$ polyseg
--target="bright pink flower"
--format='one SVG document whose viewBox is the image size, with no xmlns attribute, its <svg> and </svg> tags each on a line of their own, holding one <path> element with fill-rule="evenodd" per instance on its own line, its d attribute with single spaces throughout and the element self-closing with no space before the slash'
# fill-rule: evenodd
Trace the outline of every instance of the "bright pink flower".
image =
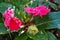
<svg viewBox="0 0 60 40">
<path fill-rule="evenodd" d="M 15 30 L 19 30 L 20 26 L 22 25 L 22 21 L 20 20 L 16 17 L 14 17 L 14 11 L 12 9 L 8 8 L 3 14 L 4 19 L 5 17 L 4 25 L 8 28 L 13 31 Z"/>
<path fill-rule="evenodd" d="M 27 7 L 29 8 L 25 8 L 25 10 L 26 12 L 31 14 L 32 13 L 35 11 L 35 8 L 33 8 Z"/>
<path fill-rule="evenodd" d="M 37 8 L 28 8 L 30 7 L 26 8 L 25 7 L 25 11 L 28 13 L 33 15 L 34 16 L 40 15 L 40 17 L 41 17 L 48 14 L 50 12 L 50 8 L 49 10 L 46 6 L 42 5 L 40 6 L 35 7 Z"/>
<path fill-rule="evenodd" d="M 5 19 L 10 17 L 14 17 L 14 10 L 9 8 L 6 10 L 5 11 L 3 14 L 3 16 Z"/>
<path fill-rule="evenodd" d="M 31 8 L 27 7 L 29 8 L 25 8 L 25 11 L 28 13 L 34 15 L 32 16 L 37 16 L 38 14 L 38 12 L 34 9 L 36 8 Z"/>
<path fill-rule="evenodd" d="M 12 18 L 8 18 L 4 20 L 4 24 L 7 28 L 9 24 L 9 23 L 11 19 Z"/>
<path fill-rule="evenodd" d="M 20 26 L 22 25 L 22 21 L 20 20 L 16 17 L 10 19 L 8 24 L 8 28 L 13 31 L 15 30 L 19 30 Z M 7 22 L 7 21 L 6 20 L 6 22 Z"/>
<path fill-rule="evenodd" d="M 41 5 L 43 6 L 40 6 L 36 7 L 36 10 L 39 12 L 40 16 L 41 17 L 48 14 L 50 12 L 50 8 L 49 10 L 46 6 Z"/>
</svg>

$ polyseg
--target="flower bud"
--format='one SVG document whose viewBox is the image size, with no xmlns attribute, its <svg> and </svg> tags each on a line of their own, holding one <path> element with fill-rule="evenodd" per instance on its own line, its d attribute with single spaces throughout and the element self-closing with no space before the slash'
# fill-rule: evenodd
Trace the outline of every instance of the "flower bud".
<svg viewBox="0 0 60 40">
<path fill-rule="evenodd" d="M 34 35 L 38 33 L 39 32 L 37 27 L 35 26 L 37 25 L 30 25 L 28 28 L 27 32 L 30 34 Z"/>
</svg>

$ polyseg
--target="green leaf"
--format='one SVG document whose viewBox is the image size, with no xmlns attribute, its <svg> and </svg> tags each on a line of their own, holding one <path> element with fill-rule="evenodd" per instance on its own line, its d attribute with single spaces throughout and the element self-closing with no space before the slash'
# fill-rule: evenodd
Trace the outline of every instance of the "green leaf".
<svg viewBox="0 0 60 40">
<path fill-rule="evenodd" d="M 21 35 L 16 37 L 14 40 L 27 40 L 28 37 L 26 33 L 25 33 Z"/>
<path fill-rule="evenodd" d="M 7 33 L 7 28 L 2 24 L 4 23 L 0 23 L 0 34 L 7 34 L 8 32 Z"/>
<path fill-rule="evenodd" d="M 54 2 L 60 5 L 60 0 L 54 0 Z"/>
<path fill-rule="evenodd" d="M 52 12 L 48 14 L 48 15 L 43 17 L 43 18 L 38 17 L 37 19 L 36 17 L 35 24 L 37 24 L 38 28 L 42 28 L 41 27 L 45 29 L 51 29 L 56 28 L 60 28 L 60 11 L 56 12 Z"/>
<path fill-rule="evenodd" d="M 51 29 L 56 28 L 60 29 L 60 19 L 55 20 L 49 21 L 47 22 L 42 24 L 42 25 L 40 26 L 45 27 L 45 29 Z"/>
<path fill-rule="evenodd" d="M 4 12 L 8 7 L 12 7 L 12 5 L 11 4 L 2 2 L 1 4 L 0 2 L 0 12 L 3 13 L 4 13 Z"/>
<path fill-rule="evenodd" d="M 40 32 L 38 34 L 34 35 L 28 34 L 29 38 L 33 39 L 34 40 L 48 40 L 48 36 L 46 32 L 40 30 Z"/>
<path fill-rule="evenodd" d="M 1 12 L 0 14 L 0 23 L 3 23 L 4 17 L 3 19 Z"/>
<path fill-rule="evenodd" d="M 5 0 L 0 0 L 0 3 L 4 1 Z"/>
<path fill-rule="evenodd" d="M 45 2 L 46 3 L 42 4 L 46 6 L 49 7 L 49 2 Z"/>
<path fill-rule="evenodd" d="M 51 33 L 51 32 L 47 32 L 48 34 L 49 40 L 57 40 L 57 38 L 55 37 L 56 36 Z"/>
<path fill-rule="evenodd" d="M 43 4 L 44 0 L 37 0 L 38 6 Z"/>
<path fill-rule="evenodd" d="M 20 9 L 20 7 L 18 6 L 27 4 L 30 0 L 6 0 L 6 2 L 13 4 L 15 7 L 16 5 L 16 8 Z M 22 7 L 23 7 L 24 6 L 22 6 Z"/>
<path fill-rule="evenodd" d="M 30 7 L 36 7 L 38 5 L 38 1 L 36 0 L 35 1 L 31 1 L 29 4 Z"/>
<path fill-rule="evenodd" d="M 57 10 L 57 5 L 51 2 L 49 2 L 50 7 L 51 7 L 55 10 Z"/>
<path fill-rule="evenodd" d="M 60 28 L 60 12 L 51 12 L 50 14 L 49 12 L 49 16 L 48 14 L 50 21 L 47 21 L 46 24 L 41 25 L 44 26 L 45 25 L 47 29 L 59 28 Z"/>
</svg>

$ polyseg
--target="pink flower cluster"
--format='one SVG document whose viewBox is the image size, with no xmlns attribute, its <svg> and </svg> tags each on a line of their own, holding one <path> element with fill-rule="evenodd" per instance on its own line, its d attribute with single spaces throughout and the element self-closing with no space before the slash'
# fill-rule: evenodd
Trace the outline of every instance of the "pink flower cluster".
<svg viewBox="0 0 60 40">
<path fill-rule="evenodd" d="M 43 16 L 48 14 L 50 12 L 50 8 L 49 10 L 46 6 L 42 5 L 40 6 L 35 7 L 37 8 L 32 8 L 28 7 L 24 9 L 27 13 L 32 14 L 34 16 L 40 15 L 40 17 L 44 17 Z"/>
<path fill-rule="evenodd" d="M 19 30 L 20 26 L 22 25 L 22 21 L 20 20 L 16 17 L 14 17 L 14 10 L 10 8 L 9 8 L 6 10 L 5 11 L 3 14 L 4 19 L 5 17 L 4 25 L 10 29 L 10 30 L 14 31 L 15 30 Z"/>
</svg>

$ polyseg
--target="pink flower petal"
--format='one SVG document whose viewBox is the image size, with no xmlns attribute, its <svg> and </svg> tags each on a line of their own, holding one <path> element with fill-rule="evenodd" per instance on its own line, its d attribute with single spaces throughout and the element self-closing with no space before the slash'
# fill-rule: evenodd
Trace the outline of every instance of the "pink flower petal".
<svg viewBox="0 0 60 40">
<path fill-rule="evenodd" d="M 3 14 L 3 17 L 6 18 L 10 17 L 14 17 L 14 10 L 13 10 L 9 8 L 6 10 L 5 11 Z"/>
</svg>

